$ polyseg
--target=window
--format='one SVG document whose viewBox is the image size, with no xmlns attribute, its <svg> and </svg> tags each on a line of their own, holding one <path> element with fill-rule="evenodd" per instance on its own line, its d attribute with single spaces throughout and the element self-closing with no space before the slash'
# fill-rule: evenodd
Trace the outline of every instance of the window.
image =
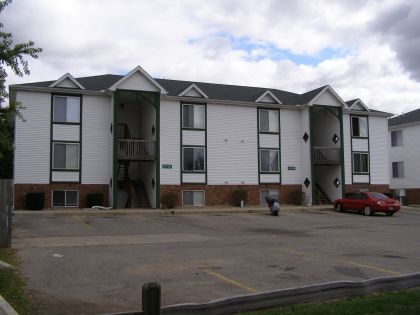
<svg viewBox="0 0 420 315">
<path fill-rule="evenodd" d="M 368 124 L 367 117 L 355 116 L 354 115 L 351 119 L 352 124 L 352 136 L 355 137 L 368 137 Z"/>
<path fill-rule="evenodd" d="M 403 161 L 400 161 L 396 162 L 392 162 L 392 174 L 393 178 L 403 178 L 404 176 L 404 163 Z"/>
<path fill-rule="evenodd" d="M 263 172 L 279 172 L 279 150 L 261 149 L 260 152 L 260 171 Z"/>
<path fill-rule="evenodd" d="M 205 205 L 204 192 L 205 191 L 183 191 L 183 205 L 186 206 L 203 206 Z"/>
<path fill-rule="evenodd" d="M 391 131 L 391 145 L 392 147 L 399 146 L 403 146 L 403 134 L 402 130 L 397 130 L 395 131 Z"/>
<path fill-rule="evenodd" d="M 279 114 L 278 110 L 259 109 L 259 131 L 262 132 L 278 133 L 279 131 L 279 121 L 278 114 Z"/>
<path fill-rule="evenodd" d="M 75 170 L 79 170 L 79 143 L 63 143 L 53 142 L 53 169 Z"/>
<path fill-rule="evenodd" d="M 367 153 L 353 153 L 353 173 L 363 173 L 361 174 L 369 173 L 369 154 Z"/>
<path fill-rule="evenodd" d="M 77 207 L 78 205 L 78 191 L 76 190 L 53 190 L 52 195 L 52 203 L 53 207 Z"/>
<path fill-rule="evenodd" d="M 198 172 L 205 171 L 205 166 L 204 147 L 183 147 L 183 171 L 189 171 Z"/>
<path fill-rule="evenodd" d="M 62 96 L 54 95 L 53 100 L 53 121 L 61 123 L 80 123 L 80 97 L 66 96 Z"/>
<path fill-rule="evenodd" d="M 183 128 L 202 129 L 206 128 L 205 127 L 205 105 L 203 105 L 183 104 L 182 107 L 182 124 Z"/>
<path fill-rule="evenodd" d="M 265 198 L 269 196 L 272 196 L 278 199 L 279 197 L 279 191 L 277 190 L 260 190 L 260 205 L 262 206 L 266 206 L 267 204 Z"/>
</svg>

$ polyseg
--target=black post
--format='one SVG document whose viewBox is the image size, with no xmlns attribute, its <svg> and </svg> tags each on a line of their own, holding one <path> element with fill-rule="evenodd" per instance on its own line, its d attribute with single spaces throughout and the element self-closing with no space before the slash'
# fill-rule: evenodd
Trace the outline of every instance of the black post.
<svg viewBox="0 0 420 315">
<path fill-rule="evenodd" d="M 161 287 L 158 283 L 154 282 L 150 282 L 145 284 L 144 283 L 142 290 L 142 309 L 144 313 L 144 315 L 159 315 L 161 314 L 160 310 L 161 300 Z"/>
</svg>

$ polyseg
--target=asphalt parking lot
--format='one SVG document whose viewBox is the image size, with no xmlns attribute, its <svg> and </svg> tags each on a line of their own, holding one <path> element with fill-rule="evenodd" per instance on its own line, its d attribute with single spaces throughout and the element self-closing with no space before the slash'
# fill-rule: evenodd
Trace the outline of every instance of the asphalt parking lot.
<svg viewBox="0 0 420 315">
<path fill-rule="evenodd" d="M 38 302 L 39 314 L 92 314 L 141 310 L 141 286 L 148 281 L 158 281 L 162 287 L 162 305 L 208 302 L 215 299 L 285 288 L 343 280 L 363 280 L 371 278 L 409 274 L 420 271 L 420 209 L 404 208 L 392 217 L 381 215 L 367 217 L 352 213 L 337 213 L 330 210 L 309 209 L 305 211 L 293 211 L 281 212 L 277 218 L 264 213 L 242 214 L 222 213 L 204 214 L 124 215 L 100 214 L 87 216 L 82 214 L 66 215 L 15 212 L 13 223 L 13 247 L 17 249 L 22 262 L 21 268 L 28 282 L 29 289 Z"/>
</svg>

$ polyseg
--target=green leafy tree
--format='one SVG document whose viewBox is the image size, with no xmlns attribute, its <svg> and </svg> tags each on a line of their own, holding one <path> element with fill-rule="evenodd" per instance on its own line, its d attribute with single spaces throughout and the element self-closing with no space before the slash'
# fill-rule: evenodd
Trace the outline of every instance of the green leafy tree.
<svg viewBox="0 0 420 315">
<path fill-rule="evenodd" d="M 9 106 L 4 106 L 5 101 L 9 98 L 6 85 L 7 72 L 6 69 L 13 71 L 17 76 L 22 76 L 30 74 L 27 61 L 23 58 L 29 56 L 33 58 L 38 58 L 38 54 L 43 50 L 40 48 L 35 48 L 32 41 L 25 43 L 14 44 L 12 34 L 3 31 L 3 24 L 0 22 L 0 178 L 11 178 L 13 170 L 13 126 L 15 116 L 23 120 L 21 111 L 22 107 L 19 103 L 9 102 Z M 5 7 L 13 1 L 11 0 L 0 1 L 0 13 L 2 13 Z"/>
</svg>

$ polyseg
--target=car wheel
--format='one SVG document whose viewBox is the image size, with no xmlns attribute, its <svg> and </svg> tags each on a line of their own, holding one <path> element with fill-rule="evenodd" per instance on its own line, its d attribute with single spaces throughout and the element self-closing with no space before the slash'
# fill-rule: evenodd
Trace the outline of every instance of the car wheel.
<svg viewBox="0 0 420 315">
<path fill-rule="evenodd" d="M 344 209 L 343 208 L 342 204 L 338 203 L 336 206 L 336 211 L 339 212 L 343 212 Z"/>
<path fill-rule="evenodd" d="M 391 211 L 392 212 L 386 212 L 387 217 L 388 216 L 391 216 L 395 213 Z"/>
<path fill-rule="evenodd" d="M 373 215 L 373 212 L 371 207 L 367 205 L 363 208 L 363 214 L 367 216 L 369 216 Z"/>
</svg>

